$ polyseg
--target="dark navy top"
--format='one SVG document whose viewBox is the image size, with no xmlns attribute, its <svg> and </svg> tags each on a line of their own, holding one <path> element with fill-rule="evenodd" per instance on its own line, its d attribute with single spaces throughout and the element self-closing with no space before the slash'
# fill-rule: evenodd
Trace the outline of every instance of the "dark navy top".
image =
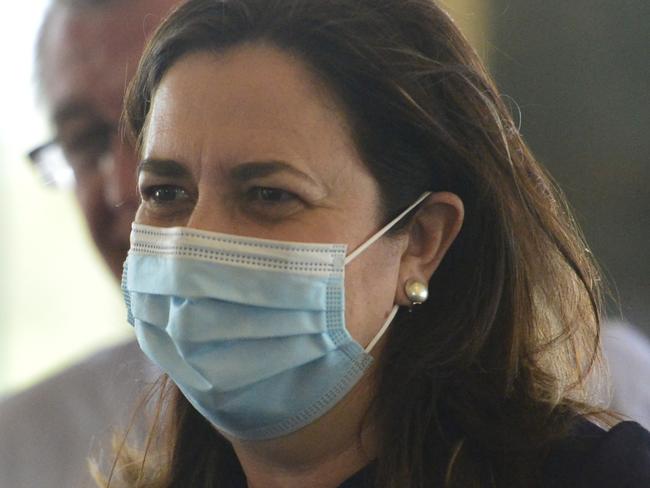
<svg viewBox="0 0 650 488">
<path fill-rule="evenodd" d="M 650 433 L 635 422 L 621 422 L 607 432 L 589 421 L 581 421 L 575 427 L 572 434 L 557 444 L 551 452 L 543 470 L 543 487 L 548 488 L 650 488 Z M 372 486 L 372 468 L 368 467 L 344 482 L 339 488 L 364 488 Z"/>
<path fill-rule="evenodd" d="M 635 422 L 621 422 L 607 432 L 588 421 L 583 421 L 576 426 L 573 435 L 564 440 L 551 452 L 544 469 L 544 486 L 551 488 L 574 488 L 650 488 L 650 433 Z"/>
<path fill-rule="evenodd" d="M 582 420 L 573 429 L 571 435 L 556 444 L 552 450 L 544 466 L 542 475 L 544 488 L 650 488 L 650 433 L 635 422 L 621 422 L 607 432 L 590 422 Z M 372 488 L 373 468 L 371 464 L 341 484 L 338 488 Z M 246 487 L 245 482 L 240 487 Z"/>
</svg>

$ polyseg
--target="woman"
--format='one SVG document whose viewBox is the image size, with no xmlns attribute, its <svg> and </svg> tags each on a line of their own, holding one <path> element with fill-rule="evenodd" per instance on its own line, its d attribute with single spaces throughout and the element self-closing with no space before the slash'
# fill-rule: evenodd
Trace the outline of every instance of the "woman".
<svg viewBox="0 0 650 488">
<path fill-rule="evenodd" d="M 169 374 L 173 399 L 159 407 L 160 452 L 152 453 L 153 440 L 140 459 L 127 459 L 111 473 L 111 487 L 121 475 L 127 487 L 399 487 L 624 486 L 647 486 L 649 435 L 634 423 L 622 423 L 607 432 L 590 421 L 599 417 L 588 404 L 587 378 L 597 361 L 600 303 L 598 274 L 557 190 L 529 152 L 484 68 L 445 13 L 427 0 L 190 0 L 169 17 L 151 40 L 127 99 L 127 120 L 142 152 L 137 181 L 142 200 L 135 222 L 123 282 L 130 317 L 142 349 Z"/>
</svg>

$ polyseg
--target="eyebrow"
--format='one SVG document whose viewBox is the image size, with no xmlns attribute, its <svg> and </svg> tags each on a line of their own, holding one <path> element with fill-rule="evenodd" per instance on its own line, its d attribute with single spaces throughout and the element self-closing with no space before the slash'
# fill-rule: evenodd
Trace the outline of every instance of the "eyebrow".
<svg viewBox="0 0 650 488">
<path fill-rule="evenodd" d="M 305 181 L 314 186 L 320 186 L 312 177 L 289 164 L 282 161 L 270 160 L 272 161 L 255 161 L 238 164 L 229 171 L 229 177 L 236 182 L 241 183 L 258 178 L 261 178 L 280 173 L 288 173 Z M 160 177 L 183 178 L 188 179 L 192 177 L 190 170 L 183 164 L 175 160 L 169 159 L 146 158 L 139 163 L 137 169 L 136 174 L 143 172 L 148 172 Z"/>
<path fill-rule="evenodd" d="M 188 168 L 184 165 L 174 160 L 168 159 L 147 158 L 141 161 L 138 165 L 136 172 L 138 175 L 143 172 L 151 173 L 157 176 L 165 177 L 184 178 L 191 178 L 191 174 Z"/>
<path fill-rule="evenodd" d="M 53 121 L 56 125 L 60 125 L 72 119 L 79 118 L 97 118 L 98 116 L 96 112 L 90 107 L 88 103 L 81 101 L 71 101 L 60 105 L 55 111 L 53 117 Z"/>
<path fill-rule="evenodd" d="M 318 185 L 312 177 L 284 161 L 271 161 L 256 161 L 243 163 L 236 166 L 230 171 L 230 177 L 237 182 L 244 182 L 252 179 L 265 177 L 275 174 L 285 172 L 302 179 L 313 185 Z"/>
</svg>

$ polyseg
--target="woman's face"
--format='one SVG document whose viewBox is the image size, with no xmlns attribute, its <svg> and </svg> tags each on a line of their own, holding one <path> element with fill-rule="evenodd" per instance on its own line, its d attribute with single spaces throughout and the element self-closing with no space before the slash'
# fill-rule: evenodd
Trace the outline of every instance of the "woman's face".
<svg viewBox="0 0 650 488">
<path fill-rule="evenodd" d="M 179 60 L 166 73 L 154 95 L 143 139 L 143 160 L 139 166 L 138 185 L 142 200 L 136 218 L 138 223 L 160 226 L 185 226 L 209 231 L 287 241 L 347 244 L 349 254 L 382 226 L 378 185 L 360 159 L 351 140 L 344 115 L 326 89 L 298 58 L 274 47 L 260 44 L 249 44 L 218 54 L 205 52 L 190 55 Z M 348 330 L 361 345 L 366 346 L 378 331 L 394 304 L 404 239 L 383 237 L 346 267 L 346 318 Z"/>
</svg>

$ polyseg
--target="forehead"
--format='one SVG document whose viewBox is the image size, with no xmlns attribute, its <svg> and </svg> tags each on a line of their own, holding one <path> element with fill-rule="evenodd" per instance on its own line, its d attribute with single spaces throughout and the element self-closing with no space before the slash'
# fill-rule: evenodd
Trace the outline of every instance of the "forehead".
<svg viewBox="0 0 650 488">
<path fill-rule="evenodd" d="M 127 86 L 136 69 L 146 38 L 154 29 L 175 1 L 131 0 L 106 7 L 71 8 L 58 6 L 49 18 L 40 53 L 42 93 L 54 119 L 58 112 L 67 107 L 85 105 L 90 109 L 112 118 L 119 117 L 123 96 Z"/>
<path fill-rule="evenodd" d="M 331 93 L 302 61 L 288 53 L 271 46 L 254 44 L 241 46 L 219 54 L 205 52 L 192 54 L 176 62 L 164 76 L 155 93 L 143 140 L 145 158 L 154 153 L 162 153 L 166 156 L 194 160 L 222 161 L 271 156 L 270 152 L 281 158 L 294 156 L 308 160 L 325 153 L 335 155 L 342 152 L 354 152 L 345 116 Z"/>
</svg>

